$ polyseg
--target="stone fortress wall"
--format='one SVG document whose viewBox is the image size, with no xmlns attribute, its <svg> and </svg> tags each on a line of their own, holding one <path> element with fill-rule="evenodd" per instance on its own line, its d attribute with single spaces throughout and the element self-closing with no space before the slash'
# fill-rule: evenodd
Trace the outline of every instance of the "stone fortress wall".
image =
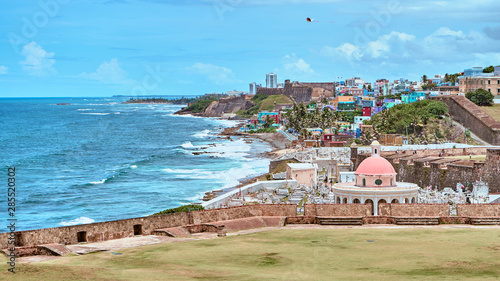
<svg viewBox="0 0 500 281">
<path fill-rule="evenodd" d="M 500 145 L 500 122 L 495 120 L 480 107 L 469 100 L 464 96 L 458 95 L 452 96 L 444 96 L 432 97 L 432 99 L 441 101 L 446 104 L 453 119 L 467 128 L 468 128 L 475 134 L 488 143 L 494 145 Z"/>
<path fill-rule="evenodd" d="M 259 217 L 278 217 L 285 218 L 288 223 L 317 223 L 317 217 L 362 217 L 364 223 L 394 223 L 396 217 L 438 217 L 441 223 L 467 223 L 470 217 L 495 217 L 500 220 L 500 204 L 457 205 L 457 216 L 449 216 L 449 204 L 379 204 L 380 216 L 371 216 L 371 205 L 361 204 L 305 204 L 304 209 L 304 216 L 297 216 L 297 206 L 293 204 L 253 205 L 170 214 L 88 224 L 62 227 L 41 229 L 15 232 L 17 246 L 31 247 L 38 245 L 57 243 L 62 244 L 76 244 L 80 242 L 96 242 L 129 237 L 136 235 L 149 235 L 158 229 L 186 226 L 195 227 L 196 225 Z M 8 238 L 11 233 L 0 233 L 0 249 L 8 248 Z"/>
</svg>

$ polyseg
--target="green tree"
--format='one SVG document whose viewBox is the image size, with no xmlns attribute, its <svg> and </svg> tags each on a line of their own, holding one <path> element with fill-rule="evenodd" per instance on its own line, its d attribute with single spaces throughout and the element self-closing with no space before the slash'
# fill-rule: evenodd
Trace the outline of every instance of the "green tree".
<svg viewBox="0 0 500 281">
<path fill-rule="evenodd" d="M 487 67 L 483 69 L 483 73 L 490 73 L 494 72 L 494 67 L 492 66 L 488 66 L 490 67 Z"/>
<path fill-rule="evenodd" d="M 480 106 L 487 106 L 492 105 L 494 96 L 488 91 L 487 91 L 483 89 L 478 89 L 474 92 L 470 92 L 466 93 L 466 98 L 473 102 L 474 103 Z"/>
<path fill-rule="evenodd" d="M 274 124 L 274 119 L 272 118 L 268 115 L 268 117 L 267 115 L 264 123 L 263 126 L 265 128 L 269 128 L 273 125 L 271 124 Z"/>
<path fill-rule="evenodd" d="M 422 81 L 424 84 L 427 83 L 427 75 L 423 75 L 422 77 Z"/>
</svg>

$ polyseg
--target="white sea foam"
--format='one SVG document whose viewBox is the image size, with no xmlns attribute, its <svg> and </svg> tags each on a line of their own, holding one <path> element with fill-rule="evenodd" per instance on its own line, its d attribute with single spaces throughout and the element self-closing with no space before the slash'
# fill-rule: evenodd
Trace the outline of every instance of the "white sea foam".
<svg viewBox="0 0 500 281">
<path fill-rule="evenodd" d="M 191 118 L 206 118 L 204 117 L 196 116 L 188 114 L 178 115 L 170 114 L 165 115 L 163 116 L 176 117 Z"/>
<path fill-rule="evenodd" d="M 96 221 L 92 219 L 87 217 L 79 217 L 81 218 L 76 218 L 76 219 L 65 222 L 64 221 L 60 223 L 60 225 L 67 226 L 82 224 L 87 224 L 95 222 Z"/>
<path fill-rule="evenodd" d="M 108 115 L 111 113 L 82 113 L 80 114 L 91 115 Z"/>
<path fill-rule="evenodd" d="M 92 109 L 85 108 L 83 109 L 76 109 L 79 111 L 85 111 L 94 110 Z"/>
<path fill-rule="evenodd" d="M 93 181 L 88 183 L 90 184 L 94 184 L 95 185 L 99 184 L 103 184 L 106 180 L 107 179 L 104 179 L 100 181 Z"/>
<path fill-rule="evenodd" d="M 201 138 L 202 139 L 208 137 L 210 134 L 210 130 L 203 130 L 203 131 L 195 133 L 193 136 L 197 138 Z"/>
<path fill-rule="evenodd" d="M 121 114 L 121 112 L 114 112 L 114 114 Z"/>
<path fill-rule="evenodd" d="M 129 168 L 136 169 L 137 167 L 137 165 L 133 165 Z"/>
<path fill-rule="evenodd" d="M 193 149 L 196 147 L 189 141 L 184 143 L 180 146 L 186 149 Z"/>
</svg>

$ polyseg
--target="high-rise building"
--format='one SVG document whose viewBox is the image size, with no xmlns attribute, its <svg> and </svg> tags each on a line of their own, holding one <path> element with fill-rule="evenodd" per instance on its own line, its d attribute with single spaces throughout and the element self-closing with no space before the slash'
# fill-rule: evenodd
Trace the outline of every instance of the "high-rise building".
<svg viewBox="0 0 500 281">
<path fill-rule="evenodd" d="M 266 75 L 266 87 L 269 88 L 277 88 L 278 83 L 277 82 L 277 74 L 271 73 L 267 74 Z"/>
<path fill-rule="evenodd" d="M 253 82 L 249 84 L 249 95 L 255 95 L 257 91 L 257 86 L 256 82 Z"/>
</svg>

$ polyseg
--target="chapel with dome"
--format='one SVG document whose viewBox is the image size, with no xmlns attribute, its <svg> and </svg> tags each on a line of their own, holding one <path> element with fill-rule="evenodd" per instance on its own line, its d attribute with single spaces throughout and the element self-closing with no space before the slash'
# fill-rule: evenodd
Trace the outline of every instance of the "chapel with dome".
<svg viewBox="0 0 500 281">
<path fill-rule="evenodd" d="M 402 182 L 396 182 L 396 172 L 391 163 L 380 155 L 380 143 L 375 139 L 371 145 L 371 156 L 361 162 L 355 172 L 355 182 L 339 183 L 335 184 L 332 188 L 337 204 L 372 204 L 372 214 L 377 216 L 379 203 L 416 203 L 419 187 L 417 184 Z"/>
</svg>

